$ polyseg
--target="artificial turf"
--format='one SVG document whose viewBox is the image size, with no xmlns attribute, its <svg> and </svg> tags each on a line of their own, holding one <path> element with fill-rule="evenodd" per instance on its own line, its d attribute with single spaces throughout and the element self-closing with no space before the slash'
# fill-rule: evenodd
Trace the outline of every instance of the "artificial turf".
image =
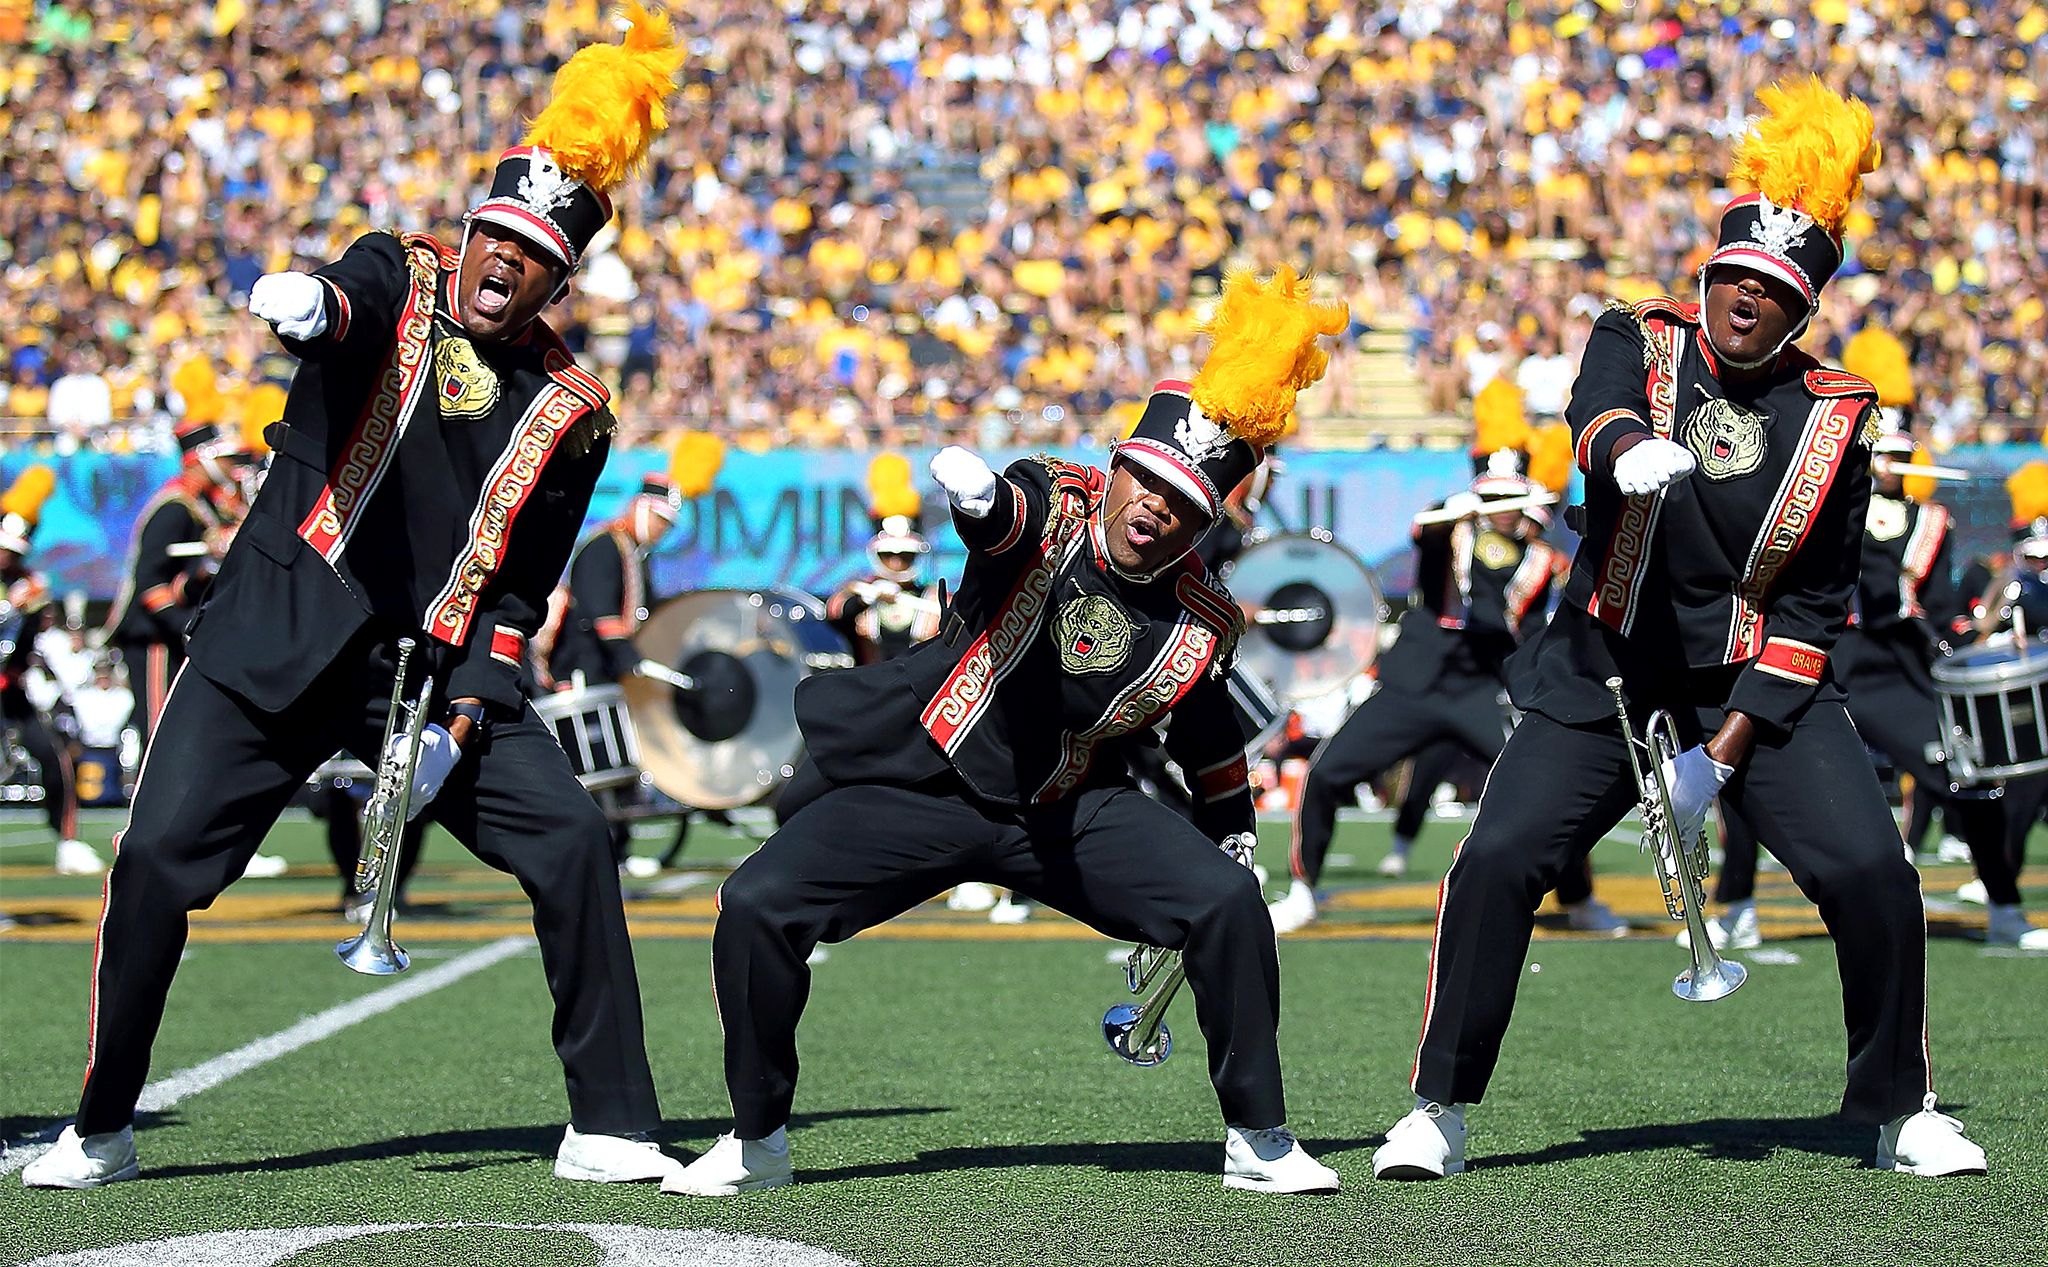
<svg viewBox="0 0 2048 1267">
<path fill-rule="evenodd" d="M 982 940 L 979 918 L 926 911 L 915 939 L 879 932 L 838 948 L 816 971 L 793 1134 L 797 1186 L 719 1203 L 553 1181 L 548 1166 L 565 1112 L 538 958 L 522 954 L 200 1094 L 142 1124 L 143 1180 L 87 1194 L 28 1192 L 0 1178 L 0 1262 L 205 1231 L 345 1224 L 614 1224 L 707 1229 L 801 1242 L 868 1264 L 986 1263 L 1735 1264 L 2041 1263 L 2048 1260 L 2048 959 L 1995 953 L 1961 936 L 1938 935 L 1930 947 L 1934 1056 L 1944 1103 L 1990 1153 L 1990 1176 L 1930 1182 L 1871 1170 L 1872 1131 L 1834 1119 L 1844 1055 L 1831 945 L 1808 935 L 1772 944 L 1798 962 L 1753 962 L 1751 984 L 1728 1002 L 1689 1007 L 1667 992 L 1685 954 L 1661 935 L 1608 944 L 1555 935 L 1538 940 L 1490 1099 L 1472 1112 L 1471 1171 L 1444 1184 L 1398 1185 L 1370 1179 L 1370 1150 L 1405 1107 L 1428 945 L 1381 929 L 1408 927 L 1428 889 L 1368 880 L 1385 829 L 1348 824 L 1336 846 L 1356 860 L 1329 878 L 1352 897 L 1310 938 L 1283 942 L 1284 1050 L 1292 1125 L 1346 1182 L 1336 1197 L 1270 1198 L 1221 1190 L 1220 1131 L 1190 1000 L 1175 1004 L 1177 1055 L 1158 1070 L 1131 1069 L 1107 1054 L 1096 1019 L 1123 991 L 1104 947 L 1043 916 L 1035 940 Z M 236 924 L 190 947 L 156 1054 L 159 1076 L 380 986 L 346 973 L 316 940 L 235 941 Z M 77 1092 L 90 939 L 33 919 L 23 934 L 0 934 L 0 1138 L 12 1139 L 70 1111 Z M 701 918 L 647 919 L 636 948 L 667 1145 L 691 1156 L 727 1126 Z M 601 1257 L 585 1235 L 469 1226 L 404 1232 L 301 1251 L 292 1264 L 589 1263 Z M 468 894 L 437 906 L 433 928 L 496 920 L 492 878 L 438 842 L 415 895 Z M 0 876 L 0 908 L 28 912 L 97 884 L 26 876 L 37 854 L 13 849 Z M 304 898 L 305 914 L 250 916 L 249 925 L 315 923 L 333 880 L 316 874 L 237 886 Z M 1632 852 L 1603 846 L 1605 886 L 1658 934 Z M 302 826 L 283 830 L 278 846 L 311 873 L 320 850 Z M 674 1261 L 777 1261 L 773 1250 L 726 1246 Z M 1433 824 L 1417 870 L 1441 868 L 1456 831 Z M 474 944 L 454 937 L 411 942 L 425 966 Z M 741 846 L 710 834 L 691 855 L 714 860 Z M 1284 867 L 1284 828 L 1268 827 L 1268 866 Z M 1951 890 L 1965 871 L 1930 872 L 1929 895 Z M 1780 880 L 1765 898 L 1796 914 Z"/>
</svg>

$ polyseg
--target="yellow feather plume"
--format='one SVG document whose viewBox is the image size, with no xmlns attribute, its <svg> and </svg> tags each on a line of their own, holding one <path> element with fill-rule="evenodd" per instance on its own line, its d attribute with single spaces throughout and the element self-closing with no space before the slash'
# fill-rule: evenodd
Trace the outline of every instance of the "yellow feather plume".
<svg viewBox="0 0 2048 1267">
<path fill-rule="evenodd" d="M 2021 466 L 2005 482 L 2012 506 L 2012 524 L 2017 527 L 2048 516 L 2048 461 L 2036 460 Z"/>
<path fill-rule="evenodd" d="M 629 1 L 622 12 L 629 26 L 621 45 L 588 45 L 572 56 L 555 74 L 550 103 L 530 124 L 524 143 L 547 149 L 565 174 L 601 192 L 618 185 L 643 158 L 652 139 L 667 127 L 666 99 L 674 88 L 673 77 L 684 61 L 685 51 L 677 46 L 668 16 Z"/>
<path fill-rule="evenodd" d="M 1880 155 L 1870 111 L 1862 102 L 1837 95 L 1814 76 L 1801 81 L 1776 84 L 1760 90 L 1759 99 L 1766 113 L 1756 119 L 1738 146 L 1731 177 L 1752 184 L 1774 205 L 1799 209 L 1829 231 L 1838 235 L 1862 189 L 1861 175 L 1876 168 Z"/>
<path fill-rule="evenodd" d="M 679 496 L 686 500 L 700 496 L 711 490 L 722 467 L 725 450 L 723 442 L 709 433 L 690 431 L 681 434 L 673 444 L 670 468 L 670 477 Z"/>
<path fill-rule="evenodd" d="M 1915 394 L 1909 355 L 1905 345 L 1888 330 L 1869 324 L 1855 333 L 1844 346 L 1841 357 L 1843 368 L 1870 381 L 1878 391 L 1880 406 L 1901 407 L 1913 404 Z"/>
<path fill-rule="evenodd" d="M 1909 499 L 1923 503 L 1931 500 L 1936 493 L 1937 481 L 1932 476 L 1920 475 L 1902 476 L 1902 492 Z M 1916 446 L 1909 461 L 1917 465 L 1932 465 L 1934 461 L 1932 453 L 1923 446 Z"/>
<path fill-rule="evenodd" d="M 1211 336 L 1210 350 L 1192 385 L 1191 398 L 1204 415 L 1257 447 L 1266 447 L 1286 434 L 1298 391 L 1318 381 L 1328 366 L 1329 355 L 1316 339 L 1343 331 L 1349 322 L 1347 304 L 1313 301 L 1309 280 L 1285 266 L 1263 281 L 1248 271 L 1234 270 L 1226 276 L 1218 306 L 1203 330 Z"/>
<path fill-rule="evenodd" d="M 1483 387 L 1474 400 L 1475 439 L 1474 453 L 1484 455 L 1503 450 L 1526 450 L 1530 435 L 1530 428 L 1525 417 L 1523 392 L 1511 381 L 1497 377 Z"/>
<path fill-rule="evenodd" d="M 1542 425 L 1531 430 L 1527 445 L 1529 478 L 1550 491 L 1562 494 L 1568 489 L 1575 467 L 1574 442 L 1569 424 L 1559 422 Z"/>
<path fill-rule="evenodd" d="M 913 482 L 911 463 L 900 454 L 889 453 L 876 456 L 869 465 L 867 476 L 871 515 L 877 519 L 899 516 L 914 519 L 922 512 L 922 499 Z"/>
<path fill-rule="evenodd" d="M 54 469 L 48 465 L 38 464 L 24 469 L 0 499 L 0 515 L 9 514 L 18 515 L 31 524 L 37 522 L 44 504 L 54 491 L 56 480 Z"/>
</svg>

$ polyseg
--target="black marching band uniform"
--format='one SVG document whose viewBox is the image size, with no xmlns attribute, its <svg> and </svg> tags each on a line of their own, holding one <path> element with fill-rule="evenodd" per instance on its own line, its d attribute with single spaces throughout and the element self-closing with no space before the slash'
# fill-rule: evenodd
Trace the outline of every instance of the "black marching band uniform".
<svg viewBox="0 0 2048 1267">
<path fill-rule="evenodd" d="M 204 909 L 233 880 L 309 773 L 339 748 L 374 766 L 392 693 L 397 641 L 414 638 L 413 683 L 433 674 L 432 719 L 451 717 L 450 700 L 479 699 L 483 712 L 427 815 L 490 865 L 513 873 L 534 902 L 534 926 L 555 1008 L 553 1043 L 565 1069 L 572 1130 L 556 1169 L 562 1175 L 576 1132 L 615 1137 L 655 1128 L 660 1119 L 644 1050 L 639 993 L 605 821 L 521 690 L 522 655 L 574 544 L 615 428 L 604 387 L 580 368 L 542 319 L 492 341 L 472 340 L 457 308 L 460 255 L 427 235 L 373 232 L 315 273 L 321 306 L 310 338 L 285 340 L 300 362 L 281 420 L 267 432 L 276 460 L 189 633 L 189 665 L 166 702 L 107 887 L 94 968 L 87 1072 L 76 1127 L 24 1175 L 27 1182 L 79 1187 L 82 1175 L 53 1172 L 65 1151 L 121 1168 L 119 1136 L 130 1124 L 192 910 Z M 680 59 L 665 21 L 637 10 L 624 47 L 584 49 L 556 74 L 556 98 L 497 167 L 490 197 L 470 213 L 465 250 L 486 224 L 528 240 L 525 268 L 557 267 L 566 278 L 612 211 L 603 189 L 632 167 L 663 120 L 661 102 Z M 624 88 L 592 87 L 591 55 L 632 72 Z M 134 1174 L 132 1143 L 122 1173 L 98 1174 L 97 1183 Z"/>
<path fill-rule="evenodd" d="M 654 542 L 638 540 L 632 520 L 636 514 L 660 517 L 663 527 L 673 520 L 678 494 L 667 472 L 653 472 L 644 477 L 636 495 L 619 516 L 577 544 L 570 561 L 567 577 L 553 598 L 561 613 L 545 646 L 548 654 L 537 666 L 543 688 L 558 689 L 581 681 L 590 685 L 615 683 L 634 672 L 641 658 L 632 639 L 652 607 L 652 583 L 647 551 Z"/>
<path fill-rule="evenodd" d="M 46 579 L 27 564 L 42 505 L 55 487 L 54 471 L 38 464 L 23 471 L 0 500 L 0 632 L 0 717 L 15 733 L 22 748 L 39 766 L 45 816 L 60 842 L 59 866 L 65 866 L 64 848 L 76 845 L 78 805 L 69 742 L 51 726 L 27 695 L 26 675 L 36 660 L 36 641 L 58 610 Z"/>
<path fill-rule="evenodd" d="M 826 619 L 851 645 L 856 663 L 865 665 L 901 657 L 939 632 L 939 604 L 918 569 L 931 546 L 918 527 L 923 501 L 912 483 L 908 462 L 898 454 L 884 454 L 871 461 L 868 473 L 870 508 L 876 531 L 868 543 L 869 571 L 842 584 L 825 602 Z"/>
<path fill-rule="evenodd" d="M 1378 666 L 1379 688 L 1317 749 L 1304 782 L 1290 855 L 1295 881 L 1312 889 L 1319 881 L 1340 805 L 1363 783 L 1439 741 L 1451 741 L 1490 765 L 1507 738 L 1500 698 L 1504 661 L 1531 629 L 1540 628 L 1552 585 L 1565 567 L 1562 554 L 1527 531 L 1526 515 L 1512 532 L 1501 532 L 1483 519 L 1486 501 L 1529 497 L 1539 488 L 1519 475 L 1494 472 L 1476 477 L 1469 490 L 1480 503 L 1471 515 L 1448 522 L 1419 525 L 1414 529 L 1416 601 L 1399 619 L 1399 635 Z"/>
<path fill-rule="evenodd" d="M 1113 938 L 1181 950 L 1210 1056 L 1210 1073 L 1228 1124 L 1277 1129 L 1285 1119 L 1276 1036 L 1279 1008 L 1276 947 L 1257 885 L 1235 854 L 1248 851 L 1254 822 L 1244 747 L 1224 681 L 1242 625 L 1238 607 L 1191 551 L 1149 576 L 1128 575 L 1111 563 L 1103 520 L 1106 473 L 1046 456 L 1015 461 L 994 486 L 992 509 L 978 519 L 955 507 L 954 523 L 970 554 L 941 635 L 900 658 L 803 680 L 797 711 L 819 787 L 721 888 L 712 967 L 738 1140 L 770 1140 L 789 1120 L 797 1073 L 796 1027 L 811 984 L 805 958 L 817 944 L 840 942 L 966 880 L 988 881 L 1060 910 Z M 1258 462 L 1258 449 L 1194 408 L 1186 382 L 1158 386 L 1134 435 L 1116 447 L 1117 458 L 1167 473 L 1212 523 L 1226 491 Z M 1170 715 L 1166 746 L 1199 788 L 1194 823 L 1139 793 L 1128 772 L 1127 747 Z M 1314 316 L 1301 361 L 1341 318 L 1306 305 L 1306 286 L 1284 273 L 1273 285 Z M 1232 312 L 1233 290 L 1251 279 L 1232 277 L 1220 313 Z M 1292 411 L 1291 387 L 1273 429 Z M 1219 314 L 1216 347 L 1230 340 Z"/>
<path fill-rule="evenodd" d="M 1844 701 L 1833 650 L 1846 627 L 1861 559 L 1877 413 L 1875 388 L 1790 348 L 1842 257 L 1838 221 L 1811 216 L 1810 186 L 1786 188 L 1773 146 L 1806 128 L 1840 137 L 1822 148 L 1843 164 L 1834 206 L 1844 211 L 1874 159 L 1869 113 L 1814 82 L 1762 93 L 1770 112 L 1744 142 L 1737 166 L 1763 189 L 1728 204 L 1717 249 L 1699 275 L 1703 300 L 1715 269 L 1746 269 L 1794 287 L 1806 306 L 1766 370 L 1726 381 L 1698 307 L 1660 298 L 1598 317 L 1567 410 L 1585 483 L 1581 549 L 1553 620 L 1509 662 L 1510 694 L 1525 715 L 1503 751 L 1441 891 L 1412 1087 L 1418 1100 L 1375 1156 L 1376 1175 L 1433 1178 L 1463 1168 L 1463 1105 L 1483 1098 L 1506 1034 L 1539 896 L 1639 801 L 1608 680 L 1619 676 L 1637 732 L 1650 709 L 1671 709 L 1683 744 L 1697 746 L 1736 711 L 1754 720 L 1755 748 L 1722 786 L 1722 802 L 1773 845 L 1836 941 L 1848 1046 L 1845 1115 L 1880 1123 L 1879 1165 L 1909 1127 L 1923 1140 L 1936 1126 L 1926 1039 L 1925 927 L 1918 882 Z M 1693 454 L 1697 471 L 1650 494 L 1622 494 L 1615 464 L 1633 444 L 1674 440 Z M 1935 1174 L 1983 1164 L 1982 1152 L 1955 1132 Z"/>
</svg>

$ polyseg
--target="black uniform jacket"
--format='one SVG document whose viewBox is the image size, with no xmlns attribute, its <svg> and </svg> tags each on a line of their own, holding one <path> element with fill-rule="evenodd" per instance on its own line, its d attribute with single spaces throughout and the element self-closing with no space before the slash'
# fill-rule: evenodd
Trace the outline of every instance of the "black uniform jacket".
<svg viewBox="0 0 2048 1267">
<path fill-rule="evenodd" d="M 1942 640 L 1953 637 L 1964 606 L 1953 575 L 1951 517 L 1942 506 L 1872 495 L 1862 544 L 1860 576 L 1848 626 L 1836 650 L 1845 686 L 1854 691 L 1858 676 L 1870 673 L 1904 674 L 1932 691 L 1931 666 Z"/>
<path fill-rule="evenodd" d="M 857 662 L 864 664 L 898 658 L 938 633 L 939 623 L 935 600 L 928 593 L 929 587 L 918 581 L 875 574 L 846 583 L 826 600 L 826 620 L 852 645 Z M 875 599 L 861 591 L 864 586 L 891 585 L 897 586 L 899 597 Z"/>
<path fill-rule="evenodd" d="M 1231 707 L 1226 678 L 1243 623 L 1234 601 L 1192 553 L 1151 577 L 1132 577 L 1117 570 L 1108 557 L 1099 513 L 1107 480 L 1101 470 L 1035 456 L 1010 465 L 987 518 L 954 517 L 969 557 L 942 634 L 899 659 L 808 678 L 798 686 L 797 711 L 810 754 L 823 774 L 837 782 L 913 783 L 952 771 L 985 800 L 1012 805 L 1055 803 L 1083 788 L 1128 780 L 1127 744 L 1148 741 L 1152 726 L 1172 715 L 1165 745 L 1197 792 L 1196 826 L 1215 839 L 1254 828 L 1243 731 Z"/>
<path fill-rule="evenodd" d="M 180 474 L 156 492 L 140 513 L 130 550 L 128 576 L 111 609 L 106 628 L 110 640 L 121 645 L 182 645 L 184 633 L 204 593 L 210 560 L 172 554 L 173 546 L 204 541 L 208 532 L 221 527 L 221 518 L 194 480 Z"/>
<path fill-rule="evenodd" d="M 1448 677 L 1500 680 L 1505 662 L 1529 626 L 1540 622 L 1554 580 L 1564 567 L 1561 553 L 1542 541 L 1520 541 L 1470 520 L 1416 527 L 1416 602 L 1400 617 L 1398 638 L 1379 661 L 1378 676 L 1384 689 L 1423 694 Z"/>
<path fill-rule="evenodd" d="M 1789 349 L 1763 378 L 1738 388 L 1723 386 L 1695 306 L 1659 298 L 1605 313 L 1596 321 L 1568 407 L 1579 467 L 1586 474 L 1580 551 L 1554 620 L 1509 665 L 1511 693 L 1517 706 L 1572 724 L 1614 714 L 1605 679 L 1619 673 L 1635 705 L 1710 707 L 1745 712 L 1766 728 L 1788 729 L 1815 698 L 1842 698 L 1829 658 L 1847 622 L 1859 569 L 1877 406 L 1872 385 Z M 1659 495 L 1624 497 L 1613 480 L 1613 461 L 1625 447 L 1654 434 L 1690 447 L 1700 468 Z"/>
<path fill-rule="evenodd" d="M 200 672 L 268 712 L 286 709 L 366 622 L 421 636 L 444 698 L 478 697 L 502 715 L 520 708 L 522 659 L 574 543 L 609 447 L 608 396 L 538 319 L 512 341 L 474 343 L 459 324 L 453 287 L 456 256 L 429 236 L 372 233 L 315 274 L 325 283 L 328 330 L 314 340 L 285 342 L 301 359 L 281 422 L 266 433 L 277 453 L 270 472 L 192 628 L 189 652 Z"/>
<path fill-rule="evenodd" d="M 617 524 L 585 539 L 573 552 L 564 597 L 566 601 L 548 659 L 548 674 L 555 682 L 565 682 L 580 671 L 589 682 L 616 682 L 630 673 L 641 659 L 632 639 L 648 612 L 650 590 L 648 569 L 643 553 Z"/>
</svg>

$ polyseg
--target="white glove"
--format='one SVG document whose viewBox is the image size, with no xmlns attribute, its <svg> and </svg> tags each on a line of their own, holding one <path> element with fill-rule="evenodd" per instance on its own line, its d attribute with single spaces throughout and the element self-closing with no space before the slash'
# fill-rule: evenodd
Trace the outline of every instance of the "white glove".
<svg viewBox="0 0 2048 1267">
<path fill-rule="evenodd" d="M 1707 754 L 1702 746 L 1694 746 L 1683 751 L 1664 766 L 1663 775 L 1670 794 L 1675 818 L 1673 840 L 1690 840 L 1703 830 L 1707 811 L 1733 773 L 1733 767 L 1720 763 Z"/>
<path fill-rule="evenodd" d="M 1221 842 L 1220 848 L 1236 862 L 1248 869 L 1252 869 L 1257 840 L 1256 834 L 1249 832 L 1242 832 L 1230 835 Z"/>
<path fill-rule="evenodd" d="M 1651 437 L 1634 444 L 1613 461 L 1614 480 L 1624 494 L 1635 495 L 1654 493 L 1691 474 L 1698 467 L 1695 457 L 1687 447 L 1666 439 Z"/>
<path fill-rule="evenodd" d="M 408 811 L 408 821 L 415 819 L 438 794 L 449 775 L 461 759 L 461 749 L 447 729 L 439 724 L 430 723 L 423 730 L 418 758 L 414 768 L 413 786 Z M 392 739 L 394 756 L 405 741 L 404 736 L 398 735 Z"/>
<path fill-rule="evenodd" d="M 934 456 L 930 465 L 930 474 L 944 489 L 952 505 L 970 518 L 978 519 L 986 516 L 993 507 L 997 480 L 996 474 L 980 456 L 961 446 L 948 446 Z"/>
<path fill-rule="evenodd" d="M 318 278 L 306 273 L 285 272 L 264 275 L 255 282 L 250 291 L 248 307 L 251 314 L 271 324 L 280 335 L 296 340 L 308 340 L 325 333 L 328 327 L 324 301 L 324 286 Z"/>
<path fill-rule="evenodd" d="M 1459 518 L 1479 514 L 1483 507 L 1483 499 L 1475 492 L 1465 490 L 1453 494 L 1444 501 L 1443 509 L 1445 513 Z"/>
</svg>

